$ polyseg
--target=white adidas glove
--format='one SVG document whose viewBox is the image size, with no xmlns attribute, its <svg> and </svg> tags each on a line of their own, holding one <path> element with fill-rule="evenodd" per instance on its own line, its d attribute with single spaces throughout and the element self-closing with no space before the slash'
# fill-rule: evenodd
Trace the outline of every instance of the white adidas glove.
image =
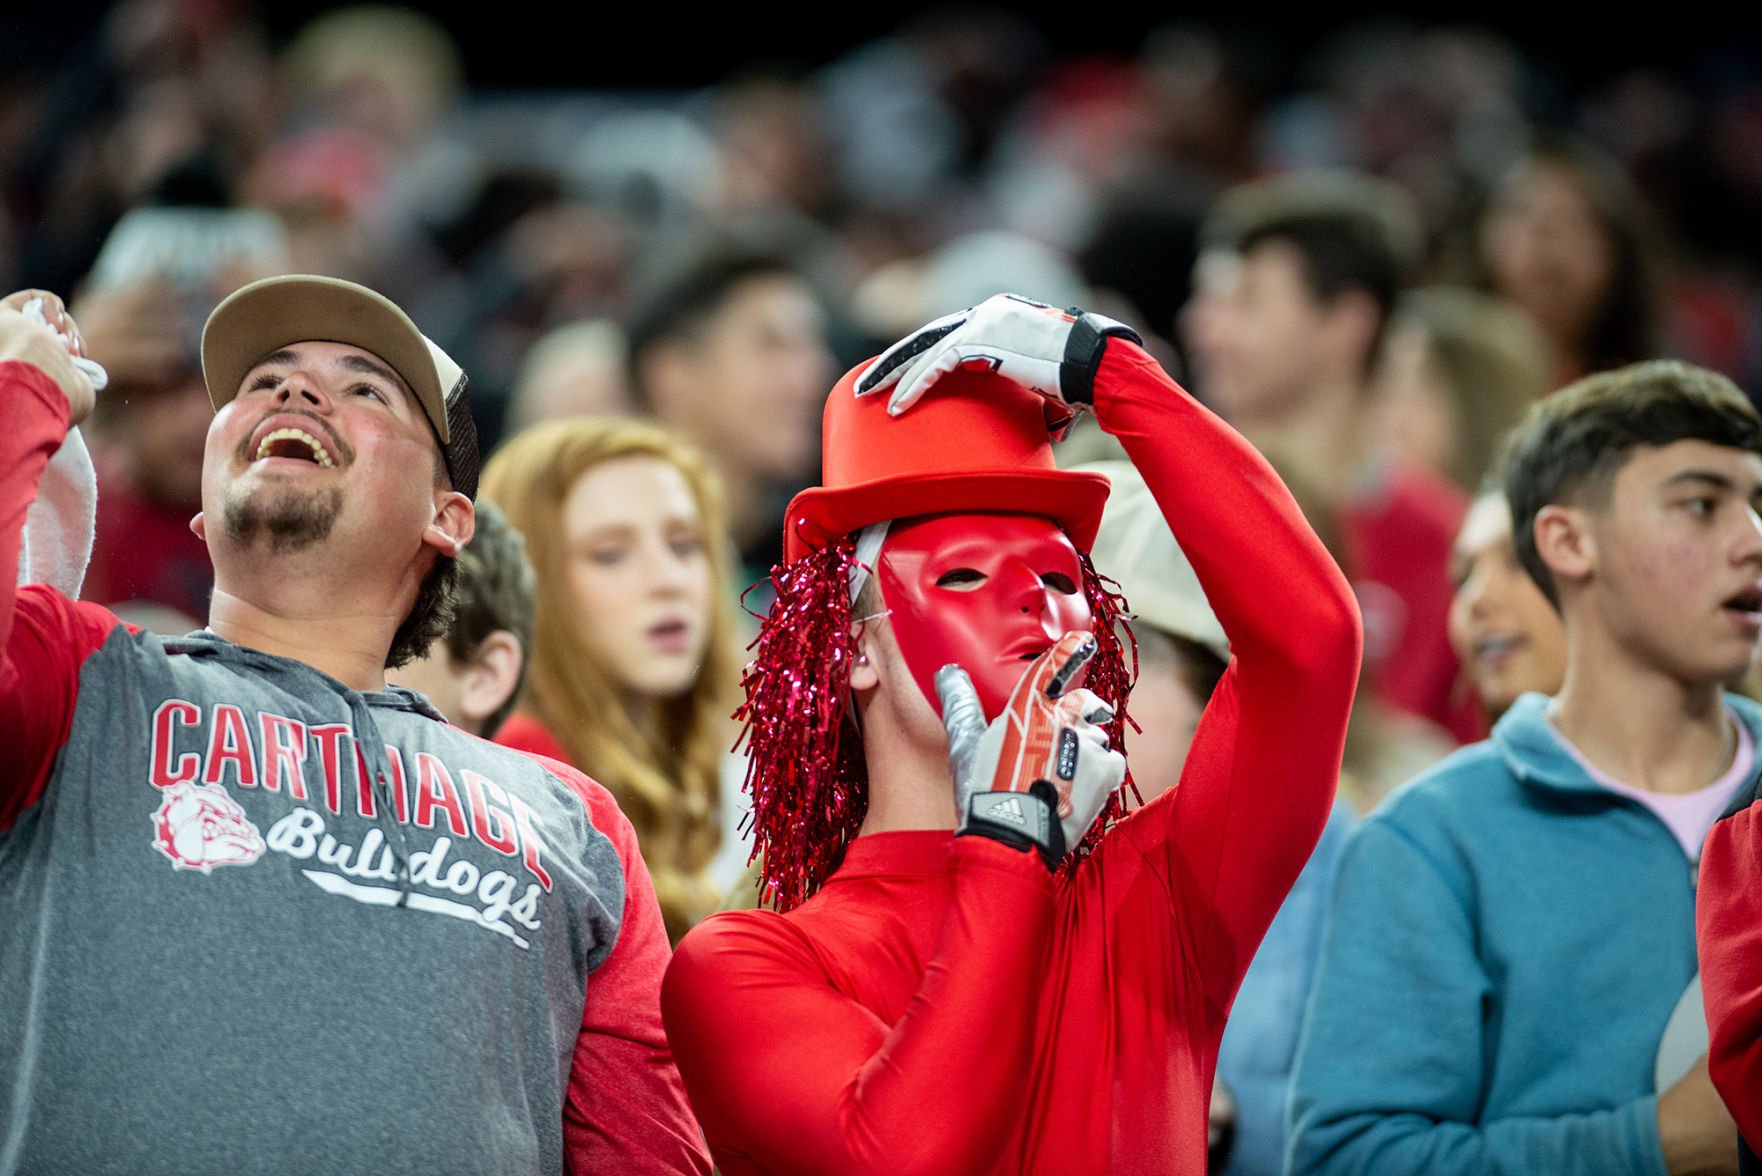
<svg viewBox="0 0 1762 1176">
<path fill-rule="evenodd" d="M 1102 725 L 1112 719 L 1112 708 L 1092 692 L 1075 687 L 1097 647 L 1093 636 L 1084 632 L 1071 632 L 1027 668 L 1000 715 L 987 726 L 969 675 L 958 666 L 945 666 L 937 673 L 936 683 L 948 737 L 957 808 L 961 821 L 957 834 L 987 836 L 1022 849 L 1037 848 L 1050 869 L 1056 869 L 1069 848 L 1076 845 L 1125 778 L 1125 758 L 1110 748 Z"/>
<path fill-rule="evenodd" d="M 1094 378 L 1111 335 L 1142 342 L 1135 330 L 1113 319 L 1077 309 L 1061 310 L 1018 295 L 998 294 L 972 308 L 939 318 L 891 346 L 865 369 L 856 383 L 856 394 L 861 397 L 894 387 L 888 413 L 898 416 L 915 404 L 940 377 L 966 365 L 981 365 L 1055 403 L 1077 409 L 1092 403 Z"/>
</svg>

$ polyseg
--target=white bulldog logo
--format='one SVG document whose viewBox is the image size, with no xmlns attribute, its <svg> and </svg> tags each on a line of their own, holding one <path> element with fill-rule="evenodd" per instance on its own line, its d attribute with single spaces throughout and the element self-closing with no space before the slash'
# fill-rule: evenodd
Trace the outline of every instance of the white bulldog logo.
<svg viewBox="0 0 1762 1176">
<path fill-rule="evenodd" d="M 209 875 L 216 866 L 249 865 L 264 853 L 265 843 L 242 809 L 219 784 L 200 786 L 189 782 L 178 782 L 162 790 L 165 798 L 154 815 L 154 847 L 170 859 L 176 869 L 195 869 Z"/>
</svg>

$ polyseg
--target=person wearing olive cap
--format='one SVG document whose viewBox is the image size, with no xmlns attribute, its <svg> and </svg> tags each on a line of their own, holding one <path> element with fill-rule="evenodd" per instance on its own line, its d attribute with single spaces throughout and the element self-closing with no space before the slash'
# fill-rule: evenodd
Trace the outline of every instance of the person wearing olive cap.
<svg viewBox="0 0 1762 1176">
<path fill-rule="evenodd" d="M 448 726 L 420 694 L 385 684 L 385 670 L 422 653 L 447 624 L 453 559 L 472 537 L 478 457 L 461 370 L 387 299 L 337 279 L 290 275 L 246 285 L 215 308 L 203 333 L 203 369 L 216 414 L 207 434 L 197 532 L 208 545 L 217 578 L 207 629 L 171 640 L 124 625 L 106 610 L 32 583 L 0 596 L 0 938 L 0 1085 L 0 1170 L 208 1173 L 285 1171 L 708 1172 L 708 1163 L 661 1033 L 656 990 L 668 945 L 632 830 L 603 789 L 564 766 L 509 752 Z M 50 453 L 92 406 L 92 392 L 48 332 L 0 309 L 2 554 L 16 561 L 20 521 Z"/>
<path fill-rule="evenodd" d="M 925 327 L 837 384 L 825 408 L 823 485 L 800 493 L 788 511 L 776 597 L 746 678 L 754 830 L 770 909 L 715 914 L 681 941 L 662 991 L 667 1030 L 694 1106 L 722 1173 L 1006 1173 L 1203 1172 L 1207 1110 L 1218 1043 L 1238 980 L 1328 816 L 1359 662 L 1360 624 L 1349 588 L 1270 468 L 1242 439 L 1175 385 L 1120 323 L 1003 294 Z M 1142 472 L 1216 608 L 1234 656 L 1195 736 L 1179 785 L 1129 814 L 1119 797 L 1128 674 L 1113 625 L 1120 606 L 1088 558 L 1108 489 L 1105 476 L 1056 470 L 1049 439 L 1089 406 Z"/>
</svg>

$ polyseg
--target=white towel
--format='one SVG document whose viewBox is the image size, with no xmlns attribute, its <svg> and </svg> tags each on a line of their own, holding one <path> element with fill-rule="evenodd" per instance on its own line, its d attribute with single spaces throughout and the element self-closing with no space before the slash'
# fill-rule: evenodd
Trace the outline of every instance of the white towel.
<svg viewBox="0 0 1762 1176">
<path fill-rule="evenodd" d="M 36 498 L 27 510 L 20 554 L 18 582 L 50 584 L 72 599 L 78 596 L 93 548 L 97 491 L 95 467 L 79 429 L 69 431 L 68 436 L 46 467 Z M 76 356 L 72 360 L 88 377 L 97 391 L 107 386 L 107 372 L 94 361 Z M 41 299 L 33 298 L 20 310 L 28 319 L 48 327 Z M 65 344 L 71 342 L 67 335 L 60 336 Z"/>
</svg>

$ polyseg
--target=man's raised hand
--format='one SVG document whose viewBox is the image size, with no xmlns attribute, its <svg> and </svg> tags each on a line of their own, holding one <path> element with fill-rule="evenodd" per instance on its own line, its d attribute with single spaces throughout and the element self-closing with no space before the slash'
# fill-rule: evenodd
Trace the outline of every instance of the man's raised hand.
<svg viewBox="0 0 1762 1176">
<path fill-rule="evenodd" d="M 1061 310 L 1018 295 L 998 294 L 972 308 L 939 318 L 891 346 L 860 375 L 855 390 L 858 397 L 894 388 L 888 407 L 893 416 L 910 409 L 940 377 L 966 365 L 982 366 L 1056 403 L 1077 411 L 1092 402 L 1094 379 L 1109 337 L 1117 335 L 1142 342 L 1130 327 L 1104 316 L 1075 309 Z M 1068 424 L 1075 412 L 1065 412 L 1061 418 Z"/>
<path fill-rule="evenodd" d="M 1067 850 L 1080 839 L 1125 777 L 1125 759 L 1109 747 L 1103 725 L 1113 717 L 1107 703 L 1078 684 L 1097 647 L 1091 634 L 1072 631 L 1028 667 L 999 716 L 987 726 L 968 675 L 956 665 L 943 667 L 936 680 L 947 732 L 960 835 L 982 835 L 1022 848 L 1037 848 L 1050 868 L 1056 868 Z"/>
<path fill-rule="evenodd" d="M 92 382 L 73 362 L 73 356 L 83 354 L 83 346 L 77 328 L 58 297 L 45 291 L 24 290 L 0 299 L 0 362 L 15 360 L 27 363 L 39 369 L 59 387 L 68 400 L 71 425 L 79 425 L 90 413 L 96 399 Z M 47 326 L 31 320 L 21 310 L 34 299 L 41 299 L 41 312 Z"/>
</svg>

